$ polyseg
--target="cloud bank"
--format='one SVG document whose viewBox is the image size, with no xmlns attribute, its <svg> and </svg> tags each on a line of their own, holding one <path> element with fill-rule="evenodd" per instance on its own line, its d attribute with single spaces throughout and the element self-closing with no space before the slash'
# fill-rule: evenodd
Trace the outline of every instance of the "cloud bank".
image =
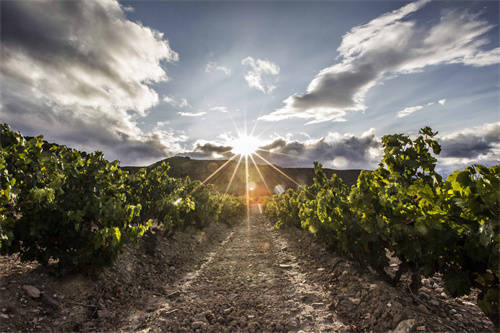
<svg viewBox="0 0 500 333">
<path fill-rule="evenodd" d="M 270 162 L 283 167 L 312 167 L 312 161 L 320 161 L 325 167 L 337 169 L 376 169 L 383 156 L 383 150 L 380 137 L 375 136 L 375 130 L 372 128 L 359 136 L 332 132 L 322 138 L 301 140 L 295 139 L 291 136 L 283 137 L 277 137 L 271 141 L 262 145 L 257 153 Z M 445 176 L 456 170 L 462 169 L 474 163 L 484 164 L 488 166 L 500 164 L 500 122 L 497 122 L 450 133 L 444 136 L 438 136 L 438 141 L 442 147 L 441 153 L 438 157 L 437 171 Z M 183 154 L 194 158 L 207 159 L 217 158 L 226 159 L 233 156 L 230 136 L 223 136 L 224 142 L 198 141 L 192 151 Z M 260 163 L 265 163 L 256 156 L 255 160 Z"/>
<path fill-rule="evenodd" d="M 296 94 L 285 99 L 283 107 L 260 118 L 269 121 L 276 121 L 291 118 L 300 118 L 309 120 L 308 124 L 329 121 L 345 121 L 346 112 L 366 110 L 364 99 L 367 92 L 386 77 L 418 72 L 435 65 L 460 63 L 465 65 L 478 67 L 500 63 L 500 48 L 489 50 L 481 49 L 490 42 L 484 35 L 496 27 L 481 19 L 479 15 L 465 11 L 444 11 L 438 22 L 421 22 L 416 20 L 414 14 L 427 4 L 430 0 L 419 0 L 376 18 L 364 25 L 354 27 L 344 35 L 341 44 L 338 48 L 340 62 L 320 71 L 310 83 L 305 94 L 300 95 Z"/>
<path fill-rule="evenodd" d="M 261 147 L 264 150 L 257 152 L 269 161 L 278 165 L 291 167 L 312 166 L 312 161 L 320 161 L 325 167 L 337 169 L 360 169 L 375 168 L 381 155 L 380 144 L 374 129 L 370 129 L 360 136 L 330 132 L 326 136 L 319 139 L 312 139 L 301 142 L 297 140 L 287 140 L 283 138 L 278 138 L 269 144 Z"/>
<path fill-rule="evenodd" d="M 311 167 L 314 161 L 319 161 L 323 163 L 325 167 L 341 169 L 352 168 L 374 168 L 379 161 L 381 154 L 379 139 L 376 138 L 374 129 L 371 129 L 358 137 L 350 134 L 330 133 L 326 136 L 319 139 L 312 139 L 304 141 L 295 140 L 288 138 L 277 137 L 269 143 L 263 144 L 257 152 L 261 156 L 270 162 L 285 167 Z M 229 158 L 233 156 L 231 142 L 233 138 L 227 137 L 224 143 L 216 142 L 200 141 L 196 143 L 192 151 L 182 154 L 195 158 L 207 159 L 214 158 Z M 255 160 L 260 163 L 265 163 L 256 155 Z"/>
<path fill-rule="evenodd" d="M 178 140 L 173 140 L 170 132 L 159 129 L 147 135 L 137 126 L 137 120 L 147 114 L 147 110 L 159 102 L 159 97 L 149 84 L 169 80 L 162 63 L 178 61 L 178 54 L 171 49 L 163 34 L 126 18 L 123 7 L 115 0 L 62 1 L 43 0 L 39 1 L 1 1 L 1 53 L 0 76 L 2 83 L 2 96 L 0 114 L 1 119 L 29 135 L 46 134 L 48 139 L 88 150 L 100 149 L 111 159 L 122 157 L 125 163 L 142 163 L 162 157 L 178 147 Z"/>
</svg>

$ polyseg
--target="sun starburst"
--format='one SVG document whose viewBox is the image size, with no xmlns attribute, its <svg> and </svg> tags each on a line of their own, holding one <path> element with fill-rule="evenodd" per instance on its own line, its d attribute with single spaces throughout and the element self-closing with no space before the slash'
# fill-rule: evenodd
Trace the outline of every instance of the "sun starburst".
<svg viewBox="0 0 500 333">
<path fill-rule="evenodd" d="M 237 155 L 241 155 L 246 156 L 250 155 L 256 152 L 262 144 L 257 138 L 249 135 L 244 134 L 239 136 L 235 140 L 231 142 L 232 148 L 232 152 Z"/>
<path fill-rule="evenodd" d="M 249 181 L 249 160 L 252 162 L 268 192 L 272 193 L 264 176 L 253 156 L 257 157 L 266 164 L 283 176 L 298 186 L 300 184 L 292 178 L 258 153 L 257 151 L 265 152 L 272 155 L 274 152 L 263 149 L 264 143 L 258 137 L 253 135 L 256 127 L 256 122 L 249 134 L 245 122 L 244 131 L 240 131 L 232 118 L 237 134 L 237 138 L 228 138 L 227 145 L 231 146 L 231 153 L 234 155 L 230 158 L 207 177 L 202 183 L 206 183 L 210 179 L 220 172 L 232 161 L 236 158 L 239 157 L 226 188 L 226 194 L 230 188 L 240 164 L 243 162 L 245 170 L 245 181 L 246 185 L 245 190 L 245 197 L 247 212 L 247 223 L 249 223 L 250 211 L 250 191 L 256 190 L 256 184 Z"/>
</svg>

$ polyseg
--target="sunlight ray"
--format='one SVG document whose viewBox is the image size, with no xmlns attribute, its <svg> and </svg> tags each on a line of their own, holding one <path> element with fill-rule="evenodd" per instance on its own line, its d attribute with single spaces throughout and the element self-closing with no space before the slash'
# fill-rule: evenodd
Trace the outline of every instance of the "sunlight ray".
<svg viewBox="0 0 500 333">
<path fill-rule="evenodd" d="M 257 118 L 254 122 L 254 124 L 251 131 L 249 136 L 253 136 L 254 133 L 258 122 L 259 120 L 259 118 Z"/>
<path fill-rule="evenodd" d="M 268 192 L 268 193 L 272 194 L 266 181 L 263 175 L 260 170 L 260 169 L 257 165 L 257 164 L 254 159 L 252 155 L 249 155 L 256 169 Z"/>
<path fill-rule="evenodd" d="M 230 114 L 232 113 L 228 113 L 229 116 L 232 122 L 236 132 L 237 137 L 239 135 L 240 135 L 241 132 L 234 119 L 232 115 Z"/>
<path fill-rule="evenodd" d="M 231 185 L 236 174 L 242 159 L 243 155 L 239 155 L 240 157 L 236 165 L 229 182 L 226 188 L 225 193 L 227 193 Z"/>
<path fill-rule="evenodd" d="M 276 170 L 288 179 L 298 186 L 300 186 L 300 184 L 281 170 L 268 161 L 259 154 L 255 152 L 254 154 L 260 158 L 270 166 Z"/>
<path fill-rule="evenodd" d="M 258 113 L 253 126 L 252 130 L 250 134 L 250 136 L 253 136 L 254 133 L 261 116 L 263 111 L 264 111 L 264 108 L 259 108 L 260 111 Z M 260 137 L 259 135 L 256 137 Z"/>
<path fill-rule="evenodd" d="M 197 186 L 194 188 L 192 192 L 193 192 L 200 186 L 204 184 L 210 179 L 214 176 L 229 163 L 238 156 L 236 155 L 234 155 L 223 164 L 218 168 Z"/>
<path fill-rule="evenodd" d="M 249 181 L 248 162 L 248 155 L 245 155 L 245 164 L 246 182 L 246 197 L 247 215 L 247 222 L 248 228 L 250 225 L 250 210 L 249 191 Z"/>
</svg>

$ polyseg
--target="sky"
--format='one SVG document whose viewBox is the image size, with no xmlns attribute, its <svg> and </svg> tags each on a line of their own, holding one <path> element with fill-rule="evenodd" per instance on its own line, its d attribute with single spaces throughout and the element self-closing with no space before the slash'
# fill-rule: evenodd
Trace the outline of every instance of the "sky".
<svg viewBox="0 0 500 333">
<path fill-rule="evenodd" d="M 499 3 L 495 1 L 336 1 L 294 2 L 128 1 L 103 0 L 71 1 L 35 1 L 1 1 L 1 84 L 0 119 L 26 135 L 43 135 L 47 140 L 88 151 L 101 150 L 109 160 L 120 159 L 123 165 L 146 165 L 169 156 L 180 155 L 209 159 L 230 157 L 240 134 L 252 132 L 261 148 L 271 151 L 265 155 L 270 161 L 282 166 L 310 167 L 315 159 L 327 167 L 339 169 L 375 169 L 382 156 L 381 137 L 388 134 L 403 133 L 415 137 L 421 127 L 428 126 L 439 132 L 438 139 L 443 148 L 437 169 L 445 174 L 473 163 L 492 165 L 500 163 L 499 62 Z"/>
</svg>

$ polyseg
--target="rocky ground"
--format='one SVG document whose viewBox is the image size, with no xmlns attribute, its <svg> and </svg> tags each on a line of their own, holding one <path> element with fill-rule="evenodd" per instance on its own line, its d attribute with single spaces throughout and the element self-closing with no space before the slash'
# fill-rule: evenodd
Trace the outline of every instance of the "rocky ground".
<svg viewBox="0 0 500 333">
<path fill-rule="evenodd" d="M 230 228 L 220 224 L 214 224 L 203 230 L 191 230 L 166 238 L 158 233 L 148 235 L 135 246 L 128 247 L 114 266 L 93 277 L 75 275 L 59 279 L 51 276 L 35 263 L 22 263 L 14 256 L 0 258 L 0 332 L 100 331 L 183 332 L 331 332 L 358 331 L 391 332 L 447 331 L 488 332 L 493 330 L 491 323 L 475 304 L 474 295 L 452 300 L 444 294 L 439 276 L 425 280 L 417 295 L 402 286 L 392 287 L 367 270 L 327 252 L 311 235 L 296 229 L 275 230 L 255 209 L 251 219 Z"/>
</svg>

